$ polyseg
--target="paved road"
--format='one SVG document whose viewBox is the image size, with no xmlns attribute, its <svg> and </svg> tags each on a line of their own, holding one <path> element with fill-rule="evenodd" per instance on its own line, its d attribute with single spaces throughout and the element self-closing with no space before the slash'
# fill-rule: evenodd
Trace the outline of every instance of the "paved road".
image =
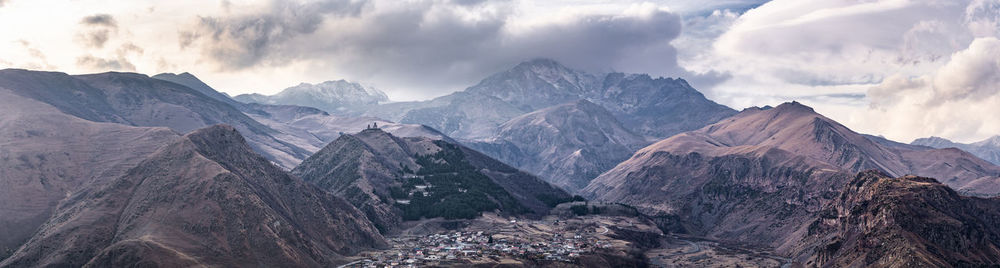
<svg viewBox="0 0 1000 268">
<path fill-rule="evenodd" d="M 344 268 L 354 264 L 360 263 L 364 261 L 365 260 L 359 260 L 357 261 L 352 262 L 336 267 L 339 268 Z"/>
<path fill-rule="evenodd" d="M 685 255 L 698 253 L 702 251 L 702 248 L 696 243 L 691 241 L 675 238 L 680 241 L 687 243 L 691 246 L 688 250 L 684 252 L 680 252 L 672 253 L 667 255 L 654 257 L 650 258 L 651 264 L 655 267 L 667 267 L 667 264 L 662 262 L 664 259 L 673 257 L 681 255 Z"/>
</svg>

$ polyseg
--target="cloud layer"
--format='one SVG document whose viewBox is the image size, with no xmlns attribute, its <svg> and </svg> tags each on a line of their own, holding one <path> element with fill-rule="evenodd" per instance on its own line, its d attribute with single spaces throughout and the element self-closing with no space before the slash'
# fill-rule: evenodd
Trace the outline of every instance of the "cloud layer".
<svg viewBox="0 0 1000 268">
<path fill-rule="evenodd" d="M 267 8 L 250 13 L 198 18 L 193 30 L 180 32 L 180 46 L 199 52 L 203 61 L 212 63 L 221 71 L 237 71 L 256 68 L 306 64 L 311 70 L 334 70 L 348 78 L 375 83 L 393 95 L 415 93 L 421 97 L 439 95 L 458 89 L 490 74 L 524 60 L 539 57 L 553 58 L 574 67 L 598 71 L 616 70 L 660 74 L 679 74 L 684 71 L 676 65 L 676 49 L 669 43 L 681 32 L 681 17 L 654 4 L 633 5 L 618 13 L 569 12 L 528 22 L 518 13 L 519 1 L 414 1 L 402 3 L 383 1 L 374 2 L 336 1 L 304 3 L 272 1 Z"/>
</svg>

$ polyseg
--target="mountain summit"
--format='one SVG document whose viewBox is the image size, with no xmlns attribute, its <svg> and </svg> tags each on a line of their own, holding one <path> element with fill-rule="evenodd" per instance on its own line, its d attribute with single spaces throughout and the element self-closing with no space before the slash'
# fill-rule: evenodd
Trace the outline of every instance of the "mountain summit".
<svg viewBox="0 0 1000 268">
<path fill-rule="evenodd" d="M 666 137 L 681 132 L 695 129 L 736 113 L 736 111 L 707 99 L 682 79 L 652 78 L 648 75 L 615 73 L 596 75 L 568 68 L 551 59 L 534 59 L 517 65 L 510 69 L 497 73 L 462 91 L 427 101 L 386 104 L 368 111 L 369 115 L 404 123 L 425 124 L 459 139 L 474 139 L 489 138 L 496 127 L 513 118 L 540 109 L 584 99 L 604 107 L 628 128 L 641 135 L 660 137 Z M 484 111 L 481 107 L 491 107 Z"/>
</svg>

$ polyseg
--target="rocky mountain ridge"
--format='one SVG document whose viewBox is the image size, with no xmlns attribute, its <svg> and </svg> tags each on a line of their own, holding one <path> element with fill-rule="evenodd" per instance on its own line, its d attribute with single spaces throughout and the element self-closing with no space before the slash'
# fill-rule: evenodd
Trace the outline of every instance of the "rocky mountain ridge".
<svg viewBox="0 0 1000 268">
<path fill-rule="evenodd" d="M 1000 198 L 985 199 L 963 196 L 932 178 L 909 176 L 894 178 L 877 171 L 866 171 L 859 174 L 845 186 L 839 197 L 830 204 L 805 228 L 807 233 L 792 254 L 801 262 L 811 267 L 985 267 L 1000 264 Z"/>
<path fill-rule="evenodd" d="M 982 141 L 966 144 L 953 142 L 943 138 L 937 137 L 919 138 L 910 143 L 916 145 L 925 146 L 942 149 L 947 148 L 957 148 L 975 155 L 978 157 L 995 164 L 1000 165 L 1000 135 L 997 135 Z"/>
<path fill-rule="evenodd" d="M 568 194 L 529 174 L 520 171 L 463 146 L 443 140 L 435 140 L 423 137 L 398 137 L 374 127 L 355 134 L 344 134 L 292 170 L 292 174 L 346 199 L 363 211 L 384 231 L 392 231 L 404 220 L 415 220 L 425 217 L 465 218 L 474 217 L 483 211 L 499 210 L 508 215 L 531 213 L 544 214 L 558 202 L 571 198 Z"/>
<path fill-rule="evenodd" d="M 387 246 L 386 242 L 366 217 L 345 201 L 289 175 L 252 151 L 237 130 L 229 126 L 218 125 L 190 132 L 180 140 L 158 150 L 122 176 L 101 187 L 90 187 L 79 192 L 58 208 L 56 213 L 37 234 L 9 258 L 0 263 L 0 267 L 49 266 L 73 266 L 96 267 L 150 265 L 157 266 L 276 266 L 325 267 L 345 262 L 342 258 L 360 250 Z"/>
<path fill-rule="evenodd" d="M 751 108 L 731 117 L 698 130 L 682 133 L 639 150 L 635 155 L 592 181 L 583 191 L 584 195 L 601 201 L 625 203 L 636 207 L 646 214 L 664 219 L 660 227 L 707 237 L 781 249 L 793 245 L 804 233 L 795 232 L 826 204 L 833 201 L 855 172 L 874 169 L 898 176 L 909 174 L 943 177 L 942 182 L 962 192 L 970 194 L 996 195 L 1000 189 L 995 187 L 1000 168 L 959 150 L 949 149 L 912 150 L 882 145 L 816 113 L 809 107 L 793 102 L 769 109 Z"/>
</svg>

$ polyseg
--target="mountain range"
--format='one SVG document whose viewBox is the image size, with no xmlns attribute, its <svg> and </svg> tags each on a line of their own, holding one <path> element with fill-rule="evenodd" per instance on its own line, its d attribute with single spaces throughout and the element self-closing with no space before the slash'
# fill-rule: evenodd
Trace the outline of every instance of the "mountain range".
<svg viewBox="0 0 1000 268">
<path fill-rule="evenodd" d="M 194 131 L 152 153 L 134 167 L 103 185 L 89 185 L 67 199 L 33 237 L 0 264 L 4 267 L 47 266 L 98 267 L 139 266 L 285 266 L 312 267 L 329 266 L 345 262 L 342 258 L 364 249 L 386 247 L 387 243 L 365 216 L 348 203 L 288 174 L 254 152 L 234 127 L 218 125 Z"/>
<path fill-rule="evenodd" d="M 805 105 L 793 102 L 771 108 L 748 108 L 736 115 L 698 130 L 682 133 L 639 150 L 635 155 L 593 180 L 582 192 L 587 197 L 602 201 L 623 203 L 634 206 L 645 213 L 662 219 L 661 225 L 665 228 L 703 236 L 771 247 L 783 250 L 793 245 L 803 233 L 789 230 L 800 230 L 823 206 L 838 197 L 841 189 L 856 172 L 872 169 L 896 176 L 911 174 L 943 178 L 943 184 L 968 194 L 997 195 L 1000 191 L 1000 168 L 965 152 L 955 149 L 937 149 L 913 150 L 882 145 L 819 114 Z"/>
<path fill-rule="evenodd" d="M 386 94 L 374 88 L 343 80 L 328 81 L 317 84 L 302 83 L 296 86 L 287 88 L 274 95 L 248 94 L 238 95 L 232 98 L 240 102 L 249 103 L 291 105 L 313 107 L 332 113 L 342 115 L 349 115 L 353 112 L 389 100 Z"/>
<path fill-rule="evenodd" d="M 939 137 L 932 137 L 916 139 L 910 144 L 937 148 L 956 148 L 973 154 L 980 158 L 995 164 L 1000 165 L 1000 136 L 994 136 L 985 140 L 968 144 L 958 143 Z"/>
<path fill-rule="evenodd" d="M 166 127 L 180 133 L 186 133 L 196 129 L 216 124 L 229 124 L 240 130 L 253 148 L 272 161 L 289 169 L 309 155 L 309 151 L 274 137 L 279 132 L 262 124 L 246 115 L 236 107 L 210 97 L 183 85 L 138 74 L 112 72 L 99 74 L 71 76 L 63 73 L 30 71 L 13 69 L 0 70 L 0 83 L 18 95 L 48 104 L 67 114 L 91 121 L 117 123 L 135 126 Z"/>
<path fill-rule="evenodd" d="M 651 248 L 669 239 L 658 235 L 667 233 L 771 252 L 791 264 L 814 267 L 974 267 L 1000 264 L 1000 168 L 996 164 L 998 139 L 964 145 L 933 137 L 907 144 L 856 132 L 798 102 L 735 111 L 710 100 L 681 79 L 619 73 L 593 74 L 568 68 L 552 60 L 535 59 L 490 76 L 464 90 L 426 101 L 392 102 L 379 90 L 343 80 L 294 86 L 272 96 L 244 95 L 230 98 L 189 73 L 147 75 L 115 72 L 82 75 L 9 69 L 0 72 L 0 267 L 255 266 L 331 267 L 350 262 L 357 253 L 409 247 L 392 238 L 417 225 L 469 222 L 531 228 L 523 237 L 547 232 L 560 224 L 593 220 L 573 233 L 624 237 Z M 624 229 L 651 220 L 653 233 Z M 614 206 L 616 215 L 600 212 Z M 519 225 L 517 220 L 539 220 Z"/>
</svg>

